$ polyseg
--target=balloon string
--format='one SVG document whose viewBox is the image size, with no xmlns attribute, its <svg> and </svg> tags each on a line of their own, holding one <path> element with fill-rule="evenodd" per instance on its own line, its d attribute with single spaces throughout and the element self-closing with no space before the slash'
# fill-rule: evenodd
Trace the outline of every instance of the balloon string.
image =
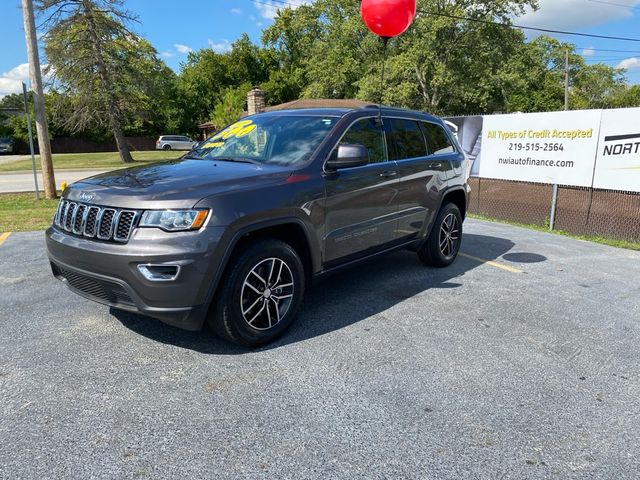
<svg viewBox="0 0 640 480">
<path fill-rule="evenodd" d="M 384 85 L 385 71 L 386 57 L 387 45 L 390 37 L 381 37 L 383 42 L 382 62 L 381 75 L 381 80 L 379 100 L 379 114 L 380 124 L 382 121 L 382 106 L 384 95 L 385 83 Z"/>
</svg>

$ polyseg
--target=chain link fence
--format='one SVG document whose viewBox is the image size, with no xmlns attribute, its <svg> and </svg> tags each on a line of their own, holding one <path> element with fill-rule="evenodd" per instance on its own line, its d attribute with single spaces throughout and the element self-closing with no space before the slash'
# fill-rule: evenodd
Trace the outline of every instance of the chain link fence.
<svg viewBox="0 0 640 480">
<path fill-rule="evenodd" d="M 555 228 L 574 234 L 598 236 L 636 242 L 640 242 L 640 193 L 620 191 L 602 190 L 584 187 L 559 186 L 558 191 L 555 222 Z M 471 213 L 506 221 L 543 226 L 549 225 L 552 202 L 553 185 L 547 184 L 470 177 L 469 182 L 472 189 L 469 211 Z"/>
</svg>

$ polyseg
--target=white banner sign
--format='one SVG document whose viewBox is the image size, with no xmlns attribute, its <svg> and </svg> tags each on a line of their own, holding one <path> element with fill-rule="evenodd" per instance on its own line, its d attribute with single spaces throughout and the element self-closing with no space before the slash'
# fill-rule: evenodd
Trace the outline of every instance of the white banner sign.
<svg viewBox="0 0 640 480">
<path fill-rule="evenodd" d="M 592 182 L 601 115 L 601 110 L 576 111 L 484 116 L 479 173 L 481 177 L 489 178 L 579 186 L 591 186 Z"/>
<path fill-rule="evenodd" d="M 640 108 L 630 108 L 628 109 L 606 110 L 602 111 L 602 119 L 599 145 L 597 154 L 596 167 L 593 188 L 623 190 L 640 192 Z"/>
</svg>

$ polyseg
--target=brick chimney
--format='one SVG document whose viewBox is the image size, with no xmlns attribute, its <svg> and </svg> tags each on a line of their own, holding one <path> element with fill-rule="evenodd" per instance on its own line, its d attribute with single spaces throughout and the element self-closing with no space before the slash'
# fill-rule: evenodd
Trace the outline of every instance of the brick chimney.
<svg viewBox="0 0 640 480">
<path fill-rule="evenodd" d="M 256 113 L 260 113 L 265 111 L 265 92 L 258 87 L 254 87 L 247 93 L 247 109 L 248 115 L 252 115 Z"/>
</svg>

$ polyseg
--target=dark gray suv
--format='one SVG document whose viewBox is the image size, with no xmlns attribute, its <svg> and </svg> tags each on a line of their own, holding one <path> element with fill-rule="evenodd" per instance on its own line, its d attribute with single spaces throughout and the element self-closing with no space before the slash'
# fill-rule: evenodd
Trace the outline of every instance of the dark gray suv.
<svg viewBox="0 0 640 480">
<path fill-rule="evenodd" d="M 239 345 L 258 346 L 274 340 L 293 322 L 310 281 L 340 268 L 397 249 L 413 249 L 425 264 L 441 268 L 452 263 L 457 256 L 468 199 L 467 164 L 461 148 L 441 119 L 420 112 L 372 106 L 362 108 L 287 110 L 254 115 L 229 126 L 180 160 L 111 172 L 77 182 L 65 190 L 52 225 L 45 234 L 53 274 L 80 295 L 116 308 L 142 313 L 183 329 L 198 330 L 206 320 L 218 335 Z"/>
</svg>

